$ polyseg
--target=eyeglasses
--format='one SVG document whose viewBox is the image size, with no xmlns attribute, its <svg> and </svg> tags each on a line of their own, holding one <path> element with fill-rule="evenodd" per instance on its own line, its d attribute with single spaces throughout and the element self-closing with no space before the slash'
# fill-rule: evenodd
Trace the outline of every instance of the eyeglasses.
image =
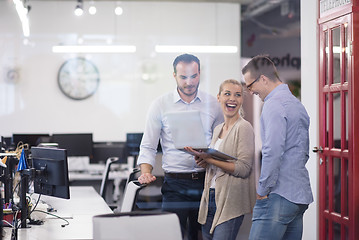
<svg viewBox="0 0 359 240">
<path fill-rule="evenodd" d="M 248 90 L 251 90 L 252 85 L 260 79 L 261 75 L 260 76 L 256 78 L 253 82 L 246 86 Z"/>
</svg>

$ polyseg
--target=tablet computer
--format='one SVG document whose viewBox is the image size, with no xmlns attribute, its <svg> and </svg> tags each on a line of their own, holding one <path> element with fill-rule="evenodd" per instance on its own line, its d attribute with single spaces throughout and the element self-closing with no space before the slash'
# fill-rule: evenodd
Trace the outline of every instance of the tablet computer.
<svg viewBox="0 0 359 240">
<path fill-rule="evenodd" d="M 173 142 L 176 149 L 188 152 L 183 147 L 191 147 L 196 150 L 205 152 L 212 155 L 214 159 L 223 160 L 232 160 L 236 158 L 222 152 L 209 147 L 207 142 L 205 132 L 202 123 L 201 116 L 199 111 L 178 111 L 174 112 L 170 112 L 166 113 L 166 117 L 168 122 L 172 137 Z"/>
</svg>

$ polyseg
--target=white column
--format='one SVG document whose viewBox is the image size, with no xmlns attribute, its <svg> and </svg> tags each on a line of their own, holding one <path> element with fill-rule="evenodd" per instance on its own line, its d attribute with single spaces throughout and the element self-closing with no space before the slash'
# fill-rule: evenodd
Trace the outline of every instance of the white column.
<svg viewBox="0 0 359 240">
<path fill-rule="evenodd" d="M 310 158 L 306 166 L 308 169 L 314 197 L 314 202 L 309 207 L 304 216 L 304 221 L 303 240 L 309 240 L 318 239 L 318 231 L 319 225 L 317 213 L 318 209 L 319 192 L 318 183 L 318 163 L 317 155 L 312 152 L 313 147 L 318 145 L 318 97 L 318 84 L 319 80 L 318 69 L 318 27 L 317 23 L 318 1 L 301 0 L 301 99 L 308 112 L 311 120 L 310 131 Z"/>
</svg>

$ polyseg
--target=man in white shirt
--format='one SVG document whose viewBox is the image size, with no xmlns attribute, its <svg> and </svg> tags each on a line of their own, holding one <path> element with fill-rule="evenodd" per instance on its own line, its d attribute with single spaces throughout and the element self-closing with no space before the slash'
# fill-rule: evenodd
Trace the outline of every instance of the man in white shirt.
<svg viewBox="0 0 359 240">
<path fill-rule="evenodd" d="M 177 87 L 174 91 L 161 96 L 154 101 L 149 110 L 145 129 L 140 148 L 140 154 L 137 162 L 141 170 L 141 175 L 138 179 L 140 183 L 150 183 L 156 180 L 156 177 L 152 175 L 152 170 L 155 163 L 155 158 L 157 146 L 160 138 L 163 153 L 162 162 L 162 167 L 165 173 L 165 179 L 162 188 L 162 210 L 172 212 L 177 214 L 180 220 L 182 231 L 182 235 L 189 233 L 187 239 L 197 239 L 201 228 L 197 221 L 199 204 L 203 189 L 205 170 L 197 165 L 192 155 L 176 149 L 174 145 L 166 116 L 166 112 L 195 110 L 200 111 L 202 121 L 205 131 L 208 145 L 210 144 L 213 130 L 219 123 L 223 122 L 223 115 L 216 98 L 208 94 L 198 90 L 200 79 L 200 61 L 196 56 L 189 54 L 184 54 L 179 56 L 174 60 L 173 65 L 174 71 L 173 75 L 177 83 Z M 187 229 L 187 220 L 189 228 Z"/>
</svg>

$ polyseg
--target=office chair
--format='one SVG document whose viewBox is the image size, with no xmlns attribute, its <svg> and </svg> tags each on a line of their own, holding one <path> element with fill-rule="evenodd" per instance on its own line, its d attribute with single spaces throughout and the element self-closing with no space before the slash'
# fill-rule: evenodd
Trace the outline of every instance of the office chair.
<svg viewBox="0 0 359 240">
<path fill-rule="evenodd" d="M 162 194 L 161 190 L 164 180 L 164 172 L 161 166 L 162 166 L 162 153 L 157 153 L 156 158 L 156 163 L 153 169 L 152 174 L 156 177 L 156 181 L 148 185 L 144 188 L 139 191 L 137 196 L 135 210 L 144 210 L 151 211 L 159 209 L 161 209 L 162 201 Z"/>
<path fill-rule="evenodd" d="M 134 193 L 134 197 L 129 204 L 133 207 L 128 211 L 147 210 L 157 210 L 161 208 L 162 196 L 161 189 L 164 179 L 163 169 L 159 167 L 154 169 L 153 174 L 155 174 L 157 178 L 156 182 L 146 185 L 145 190 L 143 185 Z M 136 182 L 141 173 L 139 168 L 134 168 L 130 174 L 129 174 L 125 183 L 125 189 L 120 191 L 123 191 L 122 197 L 118 200 L 117 204 L 108 204 L 111 209 L 115 212 L 123 211 L 121 209 L 123 204 L 125 197 L 126 199 L 126 191 L 131 182 Z M 109 174 L 112 164 L 121 163 L 120 158 L 112 157 L 107 159 L 105 168 L 102 179 L 100 190 L 100 194 L 106 202 L 106 191 L 109 180 Z M 161 155 L 156 156 L 156 161 L 161 162 Z M 157 164 L 160 166 L 160 163 Z"/>
<path fill-rule="evenodd" d="M 105 169 L 102 175 L 102 179 L 100 189 L 100 194 L 103 199 L 107 202 L 106 199 L 106 194 L 108 186 L 109 181 L 110 183 L 109 175 L 111 170 L 111 166 L 114 164 L 120 164 L 124 162 L 123 159 L 116 157 L 111 157 L 106 160 L 106 162 Z M 114 205 L 110 203 L 108 203 L 109 207 L 113 210 L 119 206 L 115 205 Z M 127 171 L 127 169 L 122 169 L 119 171 Z M 124 179 L 126 179 L 125 177 Z"/>
<path fill-rule="evenodd" d="M 136 201 L 137 197 L 139 191 L 147 185 L 145 184 L 141 184 L 136 180 L 132 180 L 134 181 L 129 181 L 126 185 L 126 187 L 124 193 L 120 210 L 120 212 L 132 212 L 135 208 Z"/>
<path fill-rule="evenodd" d="M 107 159 L 105 169 L 103 173 L 102 178 L 100 190 L 100 194 L 103 199 L 107 198 L 106 197 L 106 190 L 109 179 L 109 175 L 110 169 L 112 164 L 115 163 L 119 162 L 119 158 L 117 157 L 111 157 Z"/>
<path fill-rule="evenodd" d="M 93 217 L 93 240 L 136 240 L 140 239 L 167 240 L 181 240 L 182 238 L 179 220 L 176 214 L 164 212 L 129 212 L 123 213 L 98 215 Z"/>
<path fill-rule="evenodd" d="M 161 189 L 164 179 L 164 177 L 160 175 L 156 175 L 156 181 L 152 183 L 148 184 L 142 185 L 137 180 L 141 173 L 139 168 L 135 168 L 129 175 L 126 184 L 124 193 L 120 203 L 119 208 L 120 212 L 133 211 L 155 211 L 161 209 L 162 200 L 162 196 Z M 125 208 L 126 210 L 122 209 Z"/>
</svg>

